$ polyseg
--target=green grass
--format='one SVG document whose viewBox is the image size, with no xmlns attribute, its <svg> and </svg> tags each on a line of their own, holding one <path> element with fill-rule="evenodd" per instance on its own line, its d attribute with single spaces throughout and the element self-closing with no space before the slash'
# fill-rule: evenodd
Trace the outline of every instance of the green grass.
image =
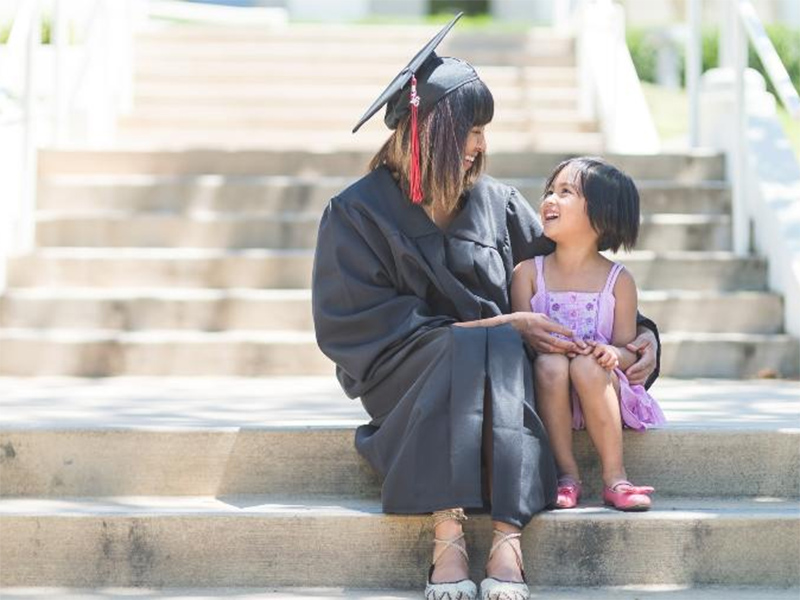
<svg viewBox="0 0 800 600">
<path fill-rule="evenodd" d="M 644 94 L 654 120 L 656 128 L 663 143 L 667 146 L 679 140 L 686 140 L 688 133 L 688 99 L 685 89 L 672 90 L 653 84 L 643 82 L 642 86 Z M 778 117 L 782 124 L 784 131 L 800 161 L 800 121 L 791 119 L 785 109 L 779 106 Z"/>
<path fill-rule="evenodd" d="M 779 107 L 778 112 L 778 117 L 782 124 L 785 133 L 799 160 L 800 160 L 800 120 L 792 119 L 783 107 Z"/>
</svg>

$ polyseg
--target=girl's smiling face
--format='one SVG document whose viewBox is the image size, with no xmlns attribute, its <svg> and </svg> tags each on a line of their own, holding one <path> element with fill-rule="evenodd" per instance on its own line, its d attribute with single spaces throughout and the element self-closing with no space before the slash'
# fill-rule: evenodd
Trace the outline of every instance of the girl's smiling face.
<svg viewBox="0 0 800 600">
<path fill-rule="evenodd" d="M 469 133 L 466 141 L 462 163 L 465 172 L 469 170 L 480 153 L 485 153 L 486 149 L 485 126 L 473 126 Z"/>
<path fill-rule="evenodd" d="M 591 239 L 596 244 L 598 235 L 590 223 L 587 211 L 586 200 L 581 191 L 573 165 L 566 165 L 555 178 L 550 188 L 546 190 L 540 208 L 540 216 L 544 229 L 544 234 L 553 241 L 557 243 L 572 240 L 584 240 Z"/>
</svg>

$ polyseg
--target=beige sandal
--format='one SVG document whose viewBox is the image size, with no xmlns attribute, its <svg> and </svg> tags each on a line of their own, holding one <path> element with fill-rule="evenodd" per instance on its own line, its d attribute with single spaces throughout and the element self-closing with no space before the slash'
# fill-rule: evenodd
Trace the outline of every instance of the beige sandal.
<svg viewBox="0 0 800 600">
<path fill-rule="evenodd" d="M 513 582 L 500 580 L 490 577 L 486 577 L 481 583 L 481 600 L 528 600 L 530 597 L 530 591 L 528 587 L 520 552 L 511 544 L 511 540 L 520 538 L 522 534 L 518 532 L 510 533 L 506 533 L 499 530 L 495 529 L 493 534 L 502 536 L 499 540 L 493 544 L 490 550 L 488 560 L 490 560 L 497 549 L 504 543 L 508 543 L 515 555 L 523 580 L 522 582 Z"/>
<path fill-rule="evenodd" d="M 432 583 L 431 578 L 437 562 L 448 549 L 452 548 L 458 551 L 468 564 L 469 559 L 466 549 L 457 542 L 465 538 L 463 532 L 455 538 L 448 540 L 434 538 L 435 549 L 434 558 L 429 570 L 425 592 L 425 600 L 477 600 L 477 588 L 474 582 L 467 578 L 453 582 Z M 433 513 L 434 527 L 447 520 L 454 520 L 460 522 L 468 520 L 461 508 Z M 437 554 L 436 550 L 436 543 L 445 545 Z"/>
</svg>

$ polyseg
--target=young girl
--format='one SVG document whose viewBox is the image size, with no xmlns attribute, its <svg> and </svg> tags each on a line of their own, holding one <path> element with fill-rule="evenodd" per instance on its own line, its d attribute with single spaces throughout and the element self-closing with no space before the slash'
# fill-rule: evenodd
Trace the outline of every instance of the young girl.
<svg viewBox="0 0 800 600">
<path fill-rule="evenodd" d="M 604 250 L 630 249 L 636 242 L 639 224 L 639 195 L 631 178 L 601 159 L 584 157 L 563 161 L 548 179 L 540 211 L 545 235 L 557 244 L 551 255 L 528 260 L 516 265 L 512 282 L 512 310 L 543 313 L 572 331 L 573 339 L 586 341 L 586 349 L 577 355 L 539 354 L 534 362 L 536 404 L 551 442 L 559 472 L 557 508 L 574 508 L 581 495 L 580 473 L 572 449 L 572 429 L 586 428 L 601 459 L 604 503 L 624 512 L 650 509 L 652 488 L 635 486 L 628 481 L 623 462 L 622 426 L 638 430 L 665 423 L 664 414 L 642 385 L 630 385 L 623 371 L 638 359 L 626 346 L 636 337 L 637 297 L 635 282 L 627 270 L 599 253 Z"/>
</svg>

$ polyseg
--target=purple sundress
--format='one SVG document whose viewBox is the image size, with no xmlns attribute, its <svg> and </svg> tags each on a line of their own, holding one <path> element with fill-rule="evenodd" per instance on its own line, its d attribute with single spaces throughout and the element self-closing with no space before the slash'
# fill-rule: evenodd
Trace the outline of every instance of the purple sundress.
<svg viewBox="0 0 800 600">
<path fill-rule="evenodd" d="M 538 256 L 534 258 L 537 271 L 536 292 L 530 302 L 533 312 L 543 313 L 558 323 L 572 329 L 575 339 L 592 340 L 609 345 L 612 335 L 614 320 L 615 299 L 613 291 L 616 280 L 623 268 L 620 264 L 614 262 L 602 292 L 548 292 L 545 283 L 543 264 L 545 257 Z M 631 385 L 620 368 L 614 370 L 619 379 L 620 387 L 620 406 L 623 425 L 640 431 L 651 427 L 665 424 L 666 420 L 662 411 L 655 400 L 642 385 Z M 572 427 L 577 430 L 586 428 L 577 392 L 571 387 L 572 411 Z"/>
</svg>

